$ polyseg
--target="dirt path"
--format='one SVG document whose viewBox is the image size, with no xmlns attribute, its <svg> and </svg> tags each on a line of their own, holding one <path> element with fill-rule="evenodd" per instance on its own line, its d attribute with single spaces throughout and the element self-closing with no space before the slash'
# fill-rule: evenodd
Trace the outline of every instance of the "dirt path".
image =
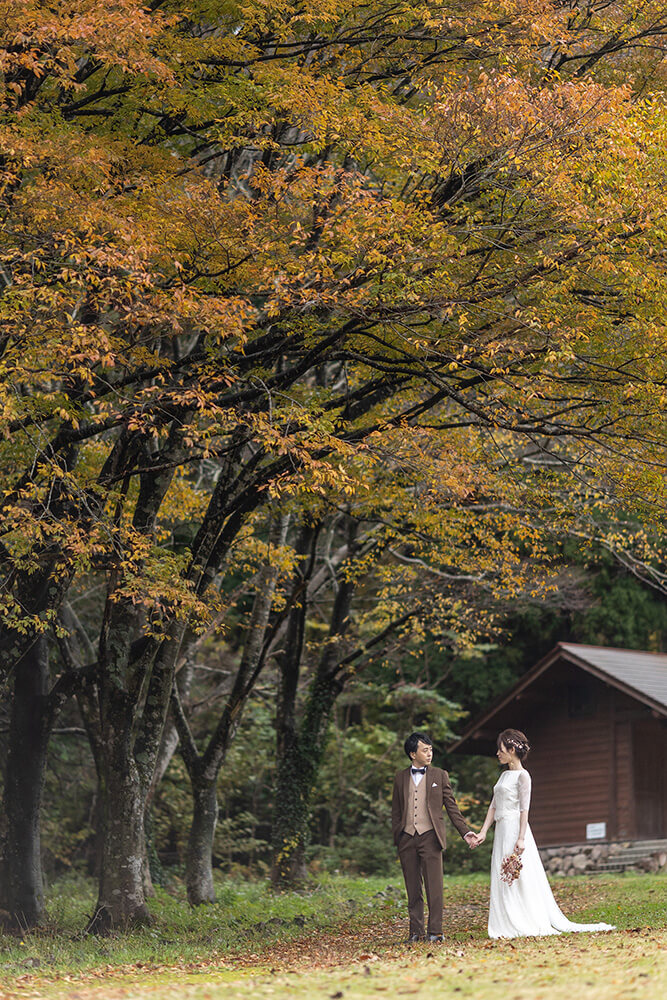
<svg viewBox="0 0 667 1000">
<path fill-rule="evenodd" d="M 291 973 L 332 969 L 336 967 L 371 964 L 382 957 L 425 953 L 439 946 L 425 944 L 414 946 L 407 945 L 408 923 L 406 919 L 382 921 L 362 927 L 351 926 L 317 934 L 306 931 L 297 938 L 253 948 L 252 944 L 230 955 L 214 954 L 207 960 L 168 965 L 139 962 L 127 965 L 108 965 L 76 974 L 26 973 L 0 989 L 0 1000 L 20 997 L 24 1000 L 67 992 L 70 1000 L 83 1000 L 109 990 L 120 996 L 136 996 L 136 988 L 141 983 L 154 985 L 157 980 L 223 975 L 231 980 L 257 974 Z M 486 907 L 476 903 L 444 908 L 444 926 L 448 935 L 456 934 L 460 946 L 462 936 L 478 932 L 486 918 Z M 447 941 L 444 948 L 452 947 L 452 941 Z"/>
<path fill-rule="evenodd" d="M 407 919 L 380 922 L 360 928 L 342 929 L 327 934 L 309 935 L 262 949 L 261 954 L 250 952 L 237 955 L 226 960 L 228 967 L 246 968 L 255 966 L 259 963 L 272 971 L 303 971 L 307 969 L 322 969 L 377 957 L 389 951 L 395 954 L 415 947 L 407 945 L 408 923 Z M 478 903 L 445 907 L 443 923 L 446 938 L 454 934 L 459 935 L 481 930 L 486 921 L 486 906 Z M 417 947 L 424 949 L 435 947 L 425 944 Z"/>
</svg>

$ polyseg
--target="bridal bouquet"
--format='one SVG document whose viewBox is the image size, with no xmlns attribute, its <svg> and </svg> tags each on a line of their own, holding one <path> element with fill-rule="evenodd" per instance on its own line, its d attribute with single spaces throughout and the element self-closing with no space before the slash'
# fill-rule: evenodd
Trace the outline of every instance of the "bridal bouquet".
<svg viewBox="0 0 667 1000">
<path fill-rule="evenodd" d="M 504 858 L 501 864 L 501 879 L 510 886 L 519 876 L 522 869 L 522 861 L 520 856 L 515 852 Z"/>
</svg>

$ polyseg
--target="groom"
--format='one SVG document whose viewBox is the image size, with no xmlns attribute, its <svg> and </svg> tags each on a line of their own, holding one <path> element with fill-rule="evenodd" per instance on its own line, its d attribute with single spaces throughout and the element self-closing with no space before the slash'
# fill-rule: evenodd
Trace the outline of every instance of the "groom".
<svg viewBox="0 0 667 1000">
<path fill-rule="evenodd" d="M 431 765 L 433 750 L 432 740 L 424 733 L 413 733 L 405 740 L 404 749 L 411 762 L 411 766 L 397 773 L 394 782 L 392 805 L 392 825 L 394 842 L 397 846 L 407 892 L 410 927 L 409 943 L 424 940 L 424 910 L 422 888 L 422 878 L 425 886 L 428 905 L 428 924 L 426 938 L 429 942 L 442 942 L 443 890 L 442 853 L 446 846 L 445 826 L 442 811 L 443 805 L 455 827 L 471 849 L 476 846 L 476 837 L 466 823 L 456 803 L 447 772 Z"/>
</svg>

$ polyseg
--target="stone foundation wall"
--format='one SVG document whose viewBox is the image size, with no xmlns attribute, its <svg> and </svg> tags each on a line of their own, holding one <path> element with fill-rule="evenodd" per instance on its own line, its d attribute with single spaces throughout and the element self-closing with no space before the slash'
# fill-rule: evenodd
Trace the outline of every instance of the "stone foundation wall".
<svg viewBox="0 0 667 1000">
<path fill-rule="evenodd" d="M 647 850 L 641 857 L 641 844 L 634 842 L 595 843 L 587 842 L 581 844 L 540 849 L 540 855 L 547 873 L 558 877 L 589 873 L 601 873 L 605 871 L 631 870 L 657 872 L 667 867 L 667 851 L 664 847 L 656 850 Z"/>
</svg>

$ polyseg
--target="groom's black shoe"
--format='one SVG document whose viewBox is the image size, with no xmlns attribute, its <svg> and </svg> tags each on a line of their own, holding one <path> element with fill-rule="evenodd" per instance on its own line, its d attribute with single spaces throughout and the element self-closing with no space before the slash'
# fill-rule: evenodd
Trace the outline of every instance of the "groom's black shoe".
<svg viewBox="0 0 667 1000">
<path fill-rule="evenodd" d="M 416 934 L 412 934 L 408 939 L 407 943 L 410 944 L 417 943 L 421 942 L 425 940 L 423 935 Z"/>
<path fill-rule="evenodd" d="M 426 937 L 429 943 L 444 943 L 444 938 L 442 934 L 430 934 Z"/>
</svg>

